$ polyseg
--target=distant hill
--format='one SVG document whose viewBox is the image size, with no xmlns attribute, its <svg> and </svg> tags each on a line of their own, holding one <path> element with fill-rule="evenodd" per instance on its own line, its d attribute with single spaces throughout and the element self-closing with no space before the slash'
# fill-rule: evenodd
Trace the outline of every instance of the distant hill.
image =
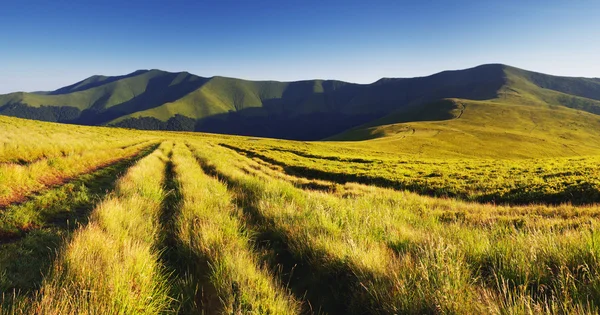
<svg viewBox="0 0 600 315">
<path fill-rule="evenodd" d="M 377 127 L 413 122 L 442 121 L 451 120 L 461 113 L 461 104 L 484 101 L 489 103 L 530 106 L 552 110 L 569 108 L 600 115 L 600 79 L 559 77 L 532 72 L 498 64 L 491 64 L 464 70 L 446 71 L 426 77 L 397 79 L 385 78 L 371 84 L 358 84 L 327 80 L 313 80 L 293 82 L 253 81 L 221 77 L 204 78 L 186 72 L 174 73 L 157 70 L 140 70 L 127 75 L 114 77 L 94 76 L 66 87 L 50 92 L 0 94 L 0 114 L 40 120 L 88 125 L 111 125 L 129 128 L 198 131 L 305 140 L 329 139 L 334 140 L 365 140 L 390 136 L 390 132 Z"/>
</svg>

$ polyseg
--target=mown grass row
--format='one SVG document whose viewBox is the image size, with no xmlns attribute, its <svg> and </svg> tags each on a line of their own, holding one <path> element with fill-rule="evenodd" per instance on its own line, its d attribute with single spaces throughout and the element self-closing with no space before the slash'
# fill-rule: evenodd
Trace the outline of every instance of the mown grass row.
<svg viewBox="0 0 600 315">
<path fill-rule="evenodd" d="M 83 153 L 87 151 L 109 148 L 123 147 L 140 142 L 140 140 L 149 140 L 155 137 L 151 134 L 138 131 L 109 128 L 69 125 L 50 123 L 41 123 L 37 121 L 4 116 L 0 116 L 0 130 L 2 130 L 2 138 L 0 138 L 0 163 L 28 164 L 43 159 L 48 159 Z"/>
<path fill-rule="evenodd" d="M 189 150 L 183 145 L 177 145 L 174 151 L 173 160 L 176 179 L 180 187 L 183 198 L 179 215 L 176 221 L 180 257 L 184 260 L 190 274 L 200 289 L 191 297 L 189 312 L 196 313 L 247 314 L 299 314 L 299 304 L 274 278 L 272 273 L 262 266 L 252 247 L 252 234 L 241 220 L 241 215 L 225 185 L 217 180 L 204 174 Z"/>
<path fill-rule="evenodd" d="M 257 143 L 250 144 L 239 141 L 221 141 L 223 146 L 252 157 L 256 157 L 282 168 L 290 175 L 332 181 L 340 183 L 353 182 L 415 192 L 420 194 L 441 197 L 450 197 L 479 202 L 490 203 L 524 204 L 537 203 L 553 204 L 570 203 L 580 205 L 600 202 L 600 177 L 599 158 L 594 156 L 550 159 L 513 159 L 509 160 L 455 159 L 444 160 L 436 159 L 386 158 L 369 157 L 369 152 L 364 152 L 364 157 L 334 159 L 329 156 L 324 156 L 308 153 L 300 153 L 291 149 L 283 149 L 276 146 Z"/>
<path fill-rule="evenodd" d="M 56 188 L 31 196 L 28 202 L 13 204 L 0 211 L 0 244 L 21 237 L 29 231 L 55 225 L 64 226 L 68 224 L 72 226 L 78 222 L 85 219 L 89 211 L 89 207 L 95 203 L 98 195 L 102 195 L 111 189 L 119 174 L 130 166 L 136 161 L 154 151 L 159 145 L 155 144 L 144 148 L 135 155 L 123 159 L 93 172 L 81 175 Z"/>
<path fill-rule="evenodd" d="M 436 199 L 371 187 L 371 193 L 345 198 L 326 193 L 300 190 L 290 183 L 276 179 L 264 180 L 240 171 L 231 153 L 215 147 L 209 149 L 199 142 L 194 152 L 210 171 L 224 179 L 239 192 L 237 198 L 245 198 L 246 210 L 267 233 L 269 239 L 283 243 L 277 250 L 290 252 L 291 263 L 304 265 L 314 278 L 297 280 L 293 285 L 325 297 L 320 303 L 327 311 L 339 313 L 594 313 L 600 300 L 600 279 L 598 275 L 600 248 L 597 232 L 598 220 L 592 216 L 586 226 L 565 226 L 557 230 L 553 224 L 526 223 L 520 226 L 497 224 L 476 225 L 464 220 L 442 220 L 439 214 L 450 209 L 473 208 L 479 206 L 451 200 Z M 524 220 L 545 220 L 535 216 Z"/>
<path fill-rule="evenodd" d="M 87 217 L 93 208 L 102 200 L 103 196 L 113 189 L 116 181 L 123 172 L 137 161 L 153 151 L 158 145 L 145 149 L 140 155 L 124 160 L 90 174 L 86 174 L 64 185 L 41 194 L 22 204 L 12 206 L 0 212 L 0 232 L 3 236 L 0 240 L 0 292 L 26 294 L 38 288 L 54 257 L 57 249 L 68 237 L 70 232 L 81 224 L 87 223 Z"/>
<path fill-rule="evenodd" d="M 0 164 L 0 207 L 5 207 L 10 204 L 16 202 L 24 201 L 28 195 L 56 185 L 61 184 L 77 176 L 91 172 L 116 162 L 120 160 L 133 157 L 152 144 L 148 142 L 144 142 L 131 146 L 108 147 L 104 149 L 86 151 L 82 153 L 58 158 L 46 159 L 30 164 L 25 165 L 13 164 Z"/>
<path fill-rule="evenodd" d="M 419 312 L 428 310 L 421 306 L 424 302 L 419 303 L 409 296 L 420 292 L 394 282 L 396 277 L 390 273 L 394 268 L 395 259 L 394 252 L 385 244 L 357 234 L 368 227 L 358 224 L 365 218 L 351 217 L 342 213 L 332 213 L 332 210 L 344 211 L 344 209 L 331 207 L 336 198 L 325 194 L 308 194 L 294 187 L 288 182 L 274 180 L 266 181 L 237 171 L 235 166 L 227 163 L 229 157 L 216 149 L 212 150 L 197 149 L 195 152 L 207 169 L 214 168 L 215 173 L 227 180 L 232 187 L 238 191 L 238 196 L 248 212 L 262 229 L 268 240 L 274 242 L 282 252 L 277 254 L 285 257 L 285 250 L 290 252 L 289 262 L 283 261 L 277 262 L 292 265 L 301 265 L 307 274 L 303 274 L 296 280 L 312 301 L 316 305 L 331 313 L 370 313 Z M 348 219 L 360 220 L 343 228 L 339 225 Z"/>
<path fill-rule="evenodd" d="M 126 175 L 118 181 L 115 192 L 110 195 L 93 211 L 89 224 L 75 232 L 69 243 L 63 248 L 52 269 L 33 302 L 23 301 L 13 304 L 14 310 L 21 313 L 52 314 L 155 314 L 173 310 L 173 301 L 167 293 L 169 289 L 160 259 L 158 244 L 160 227 L 159 218 L 162 202 L 166 193 L 163 186 L 168 153 L 172 147 L 172 143 L 163 143 L 157 151 L 142 160 L 128 171 Z"/>
<path fill-rule="evenodd" d="M 490 226 L 494 225 L 518 228 L 542 228 L 559 230 L 579 228 L 589 228 L 590 222 L 600 218 L 600 205 L 596 204 L 580 206 L 570 204 L 550 205 L 541 204 L 519 205 L 499 205 L 464 202 L 452 202 L 447 198 L 420 198 L 425 207 L 431 210 L 432 215 L 436 216 L 438 220 L 445 222 L 459 222 L 463 224 L 470 224 L 476 226 Z M 249 159 L 243 154 L 233 154 L 228 157 L 230 163 L 249 175 L 258 177 L 268 180 L 273 178 L 290 182 L 296 187 L 304 189 L 325 191 L 346 198 L 351 198 L 373 190 L 372 186 L 368 186 L 349 182 L 344 184 L 330 181 L 310 179 L 303 177 L 293 176 L 286 173 L 284 168 L 276 164 L 272 164 L 260 158 L 256 157 Z M 398 195 L 410 196 L 413 196 L 409 193 L 398 191 Z M 205 144 L 209 148 L 214 148 L 214 144 L 209 142 Z"/>
</svg>

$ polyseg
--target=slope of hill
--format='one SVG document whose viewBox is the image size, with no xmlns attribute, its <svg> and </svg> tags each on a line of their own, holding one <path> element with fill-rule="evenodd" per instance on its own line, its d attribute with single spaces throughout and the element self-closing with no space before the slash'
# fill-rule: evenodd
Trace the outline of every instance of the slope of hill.
<svg viewBox="0 0 600 315">
<path fill-rule="evenodd" d="M 445 97 L 469 97 L 475 99 L 487 99 L 495 96 L 502 83 L 497 73 L 500 68 L 494 64 L 466 70 L 445 72 L 425 78 L 403 79 L 384 79 L 369 85 L 361 85 L 335 81 L 318 81 L 282 82 L 268 81 L 256 82 L 218 77 L 213 78 L 203 86 L 180 100 L 154 108 L 119 118 L 109 123 L 124 127 L 139 128 L 141 120 L 152 125 L 152 129 L 160 128 L 165 130 L 174 119 L 167 119 L 175 113 L 194 119 L 188 122 L 188 126 L 195 122 L 194 130 L 212 132 L 293 139 L 316 140 L 383 116 L 397 109 Z M 210 104 L 214 106 L 200 106 L 196 104 Z"/>
<path fill-rule="evenodd" d="M 597 228 L 600 224 L 600 156 L 530 159 L 416 158 L 410 155 L 352 148 L 357 143 L 307 142 L 179 132 L 157 132 L 68 125 L 0 116 L 0 232 L 0 291 L 6 292 L 0 303 L 0 314 L 128 314 L 141 309 L 147 313 L 245 313 L 255 310 L 271 314 L 310 314 L 315 308 L 329 314 L 454 313 L 458 314 L 501 313 L 506 309 L 518 314 L 534 309 L 550 314 L 557 309 L 565 313 L 590 314 L 597 312 L 600 261 Z M 580 112 L 582 127 L 598 129 L 596 116 L 567 108 L 555 110 L 527 104 L 499 115 L 509 104 L 451 99 L 431 104 L 428 110 L 412 110 L 410 119 L 420 120 L 430 108 L 440 108 L 453 117 L 439 116 L 437 123 L 477 121 L 481 130 L 495 119 L 520 123 L 526 113 L 551 121 L 545 114 L 560 113 L 552 123 L 573 120 L 572 114 Z M 485 148 L 474 147 L 472 154 L 485 154 Z"/>
<path fill-rule="evenodd" d="M 70 86 L 55 91 L 42 94 L 25 93 L 21 92 L 0 96 L 0 113 L 5 115 L 49 121 L 74 123 L 88 125 L 100 125 L 123 115 L 153 107 L 178 99 L 202 85 L 205 79 L 186 73 L 169 73 L 157 70 L 139 71 L 121 77 L 107 77 L 95 76 Z"/>
<path fill-rule="evenodd" d="M 221 77 L 203 78 L 185 72 L 171 73 L 158 70 L 141 70 L 127 75 L 115 77 L 95 76 L 55 91 L 42 93 L 14 93 L 0 96 L 0 114 L 41 120 L 91 125 L 111 125 L 140 129 L 187 130 L 304 140 L 315 140 L 331 137 L 338 140 L 364 140 L 394 134 L 387 125 L 419 121 L 448 120 L 461 111 L 450 103 L 441 100 L 450 98 L 468 101 L 488 101 L 495 104 L 534 106 L 551 110 L 558 110 L 567 107 L 600 115 L 600 81 L 596 79 L 558 77 L 523 70 L 498 64 L 491 64 L 464 70 L 446 71 L 426 77 L 399 79 L 382 79 L 372 84 L 357 84 L 327 80 L 313 80 L 293 82 L 253 81 Z M 440 104 L 441 111 L 431 104 Z"/>
<path fill-rule="evenodd" d="M 70 86 L 48 93 L 16 93 L 0 96 L 0 114 L 34 119 L 92 125 L 108 124 L 143 129 L 193 130 L 299 139 L 317 139 L 325 137 L 385 115 L 399 108 L 445 97 L 463 97 L 475 99 L 487 99 L 495 96 L 502 83 L 500 65 L 489 65 L 466 70 L 443 72 L 429 77 L 409 79 L 383 79 L 368 86 L 337 81 L 316 80 L 293 82 L 251 81 L 220 77 L 203 78 L 185 73 L 170 73 L 156 70 L 135 72 L 126 76 L 116 77 L 94 76 Z"/>
<path fill-rule="evenodd" d="M 352 146 L 373 148 L 393 152 L 403 151 L 422 156 L 473 156 L 498 158 L 507 157 L 541 157 L 598 154 L 599 150 L 600 131 L 600 87 L 595 79 L 557 77 L 504 66 L 505 83 L 498 91 L 497 97 L 483 101 L 468 99 L 446 99 L 396 111 L 381 118 L 351 129 L 327 139 L 333 141 L 358 141 Z"/>
<path fill-rule="evenodd" d="M 546 107 L 505 103 L 498 101 L 474 101 L 459 99 L 448 99 L 421 107 L 426 110 L 393 114 L 327 139 L 333 141 L 345 141 L 344 146 L 349 146 L 396 153 L 402 152 L 421 157 L 464 157 L 473 156 L 490 158 L 549 157 L 600 154 L 600 116 L 583 111 L 557 106 Z"/>
</svg>

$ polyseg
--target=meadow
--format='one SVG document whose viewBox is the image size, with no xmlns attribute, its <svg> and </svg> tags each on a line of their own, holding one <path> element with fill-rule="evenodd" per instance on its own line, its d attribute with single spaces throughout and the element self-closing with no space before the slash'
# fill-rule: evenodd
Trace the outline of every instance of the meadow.
<svg viewBox="0 0 600 315">
<path fill-rule="evenodd" d="M 1 128 L 6 135 L 0 155 L 0 201 L 0 285 L 2 314 L 478 314 L 597 314 L 600 301 L 600 237 L 597 232 L 600 223 L 598 155 L 494 159 L 476 156 L 468 158 L 434 156 L 427 158 L 340 142 L 303 142 L 193 133 L 158 133 L 109 128 L 71 126 L 0 117 Z"/>
<path fill-rule="evenodd" d="M 332 181 L 342 184 L 351 182 L 409 191 L 437 197 L 449 197 L 485 203 L 516 204 L 544 203 L 557 205 L 562 203 L 585 204 L 600 202 L 600 157 L 596 155 L 563 157 L 494 159 L 490 158 L 459 158 L 455 157 L 443 158 L 438 157 L 428 158 L 409 156 L 400 156 L 386 152 L 374 152 L 364 148 L 346 147 L 342 144 L 302 143 L 298 144 L 279 141 L 257 139 L 250 141 L 239 139 L 225 139 L 218 143 L 223 147 L 268 164 L 272 167 L 288 174 L 302 177 Z"/>
</svg>

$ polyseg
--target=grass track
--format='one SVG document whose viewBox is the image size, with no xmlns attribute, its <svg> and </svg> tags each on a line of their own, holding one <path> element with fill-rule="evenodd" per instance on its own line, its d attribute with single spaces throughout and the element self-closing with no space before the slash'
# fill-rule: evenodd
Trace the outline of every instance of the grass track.
<svg viewBox="0 0 600 315">
<path fill-rule="evenodd" d="M 184 199 L 181 215 L 177 222 L 182 253 L 187 253 L 189 264 L 200 266 L 192 270 L 194 278 L 202 284 L 205 276 L 210 282 L 208 293 L 216 296 L 205 296 L 195 305 L 210 313 L 294 314 L 300 311 L 298 302 L 286 292 L 277 281 L 273 279 L 273 274 L 260 264 L 260 260 L 254 251 L 251 238 L 252 232 L 245 226 L 226 186 L 218 181 L 205 175 L 188 149 L 184 145 L 175 149 L 174 163 Z"/>
<path fill-rule="evenodd" d="M 20 312 L 42 314 L 110 314 L 121 313 L 154 314 L 171 310 L 173 301 L 168 295 L 168 286 L 163 268 L 159 262 L 159 255 L 156 247 L 159 236 L 158 218 L 161 204 L 165 194 L 163 189 L 164 171 L 168 153 L 173 144 L 163 143 L 157 151 L 141 160 L 119 180 L 115 192 L 107 197 L 94 211 L 89 224 L 75 232 L 69 243 L 63 248 L 51 272 L 31 305 L 25 309 L 25 304 L 15 305 Z"/>
<path fill-rule="evenodd" d="M 137 155 L 150 144 L 143 143 L 133 146 L 128 146 L 124 148 L 120 146 L 115 149 L 106 149 L 95 151 L 91 151 L 59 158 L 47 160 L 42 160 L 35 163 L 23 166 L 18 164 L 6 164 L 0 165 L 0 198 L 0 208 L 4 208 L 12 203 L 25 201 L 31 194 L 62 184 L 84 174 L 93 172 L 98 169 L 105 167 L 122 159 L 130 158 Z"/>
<path fill-rule="evenodd" d="M 132 158 L 123 160 L 90 174 L 84 175 L 62 186 L 44 193 L 23 204 L 11 206 L 2 212 L 2 232 L 11 236 L 0 241 L 0 292 L 24 294 L 38 288 L 53 259 L 64 240 L 68 240 L 69 232 L 80 224 L 85 224 L 90 212 L 103 197 L 107 193 L 113 189 L 116 179 L 129 167 L 156 149 L 157 145 L 146 149 L 139 155 Z M 32 228 L 25 230 L 21 226 L 27 226 Z"/>
<path fill-rule="evenodd" d="M 268 232 L 266 240 L 281 240 L 296 262 L 303 262 L 310 266 L 306 274 L 317 274 L 326 279 L 336 279 L 328 282 L 340 302 L 331 313 L 482 313 L 521 313 L 525 312 L 548 313 L 594 313 L 597 291 L 595 271 L 598 266 L 598 249 L 594 231 L 597 220 L 590 216 L 590 231 L 576 225 L 554 229 L 554 219 L 541 217 L 538 223 L 524 222 L 520 225 L 489 224 L 475 225 L 463 220 L 441 220 L 438 211 L 445 212 L 451 209 L 464 209 L 464 204 L 453 200 L 443 200 L 372 188 L 372 193 L 347 199 L 321 193 L 297 190 L 291 184 L 272 179 L 260 179 L 237 170 L 241 162 L 225 150 L 199 143 L 195 151 L 209 172 L 219 175 L 232 186 L 241 188 L 241 197 L 254 207 L 256 223 Z M 497 207 L 473 204 L 469 208 L 484 212 Z M 308 287 L 322 295 L 323 286 L 312 282 Z M 587 285 L 572 285 L 568 279 L 576 279 Z M 326 295 L 329 302 L 337 300 L 335 295 Z M 339 272 L 351 281 L 340 281 Z M 527 221 L 538 221 L 527 216 Z M 510 208 L 500 207 L 500 212 Z M 519 211 L 529 210 L 523 206 Z M 347 285 L 353 282 L 358 286 Z"/>
<path fill-rule="evenodd" d="M 59 186 L 38 193 L 29 197 L 29 200 L 22 203 L 14 203 L 4 209 L 0 209 L 0 244 L 16 240 L 33 230 L 45 227 L 55 227 L 62 228 L 66 225 L 74 226 L 77 222 L 85 219 L 91 210 L 90 206 L 96 202 L 98 197 L 106 193 L 114 187 L 114 183 L 120 174 L 130 166 L 156 149 L 158 144 L 144 147 L 135 155 L 127 157 L 89 173 L 80 175 Z"/>
</svg>

